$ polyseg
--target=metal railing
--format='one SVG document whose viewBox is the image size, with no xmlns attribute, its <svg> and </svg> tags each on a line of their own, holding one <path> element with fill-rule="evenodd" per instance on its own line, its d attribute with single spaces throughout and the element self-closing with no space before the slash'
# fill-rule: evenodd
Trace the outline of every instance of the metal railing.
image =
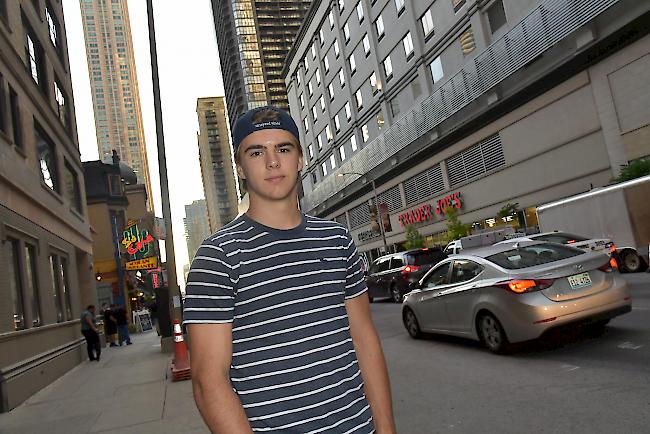
<svg viewBox="0 0 650 434">
<path fill-rule="evenodd" d="M 367 173 L 471 103 L 574 31 L 599 15 L 620 0 L 544 0 L 509 31 L 463 67 L 428 97 L 414 106 L 376 138 L 350 158 L 302 199 L 304 209 L 312 210 L 357 179 L 353 177 L 338 178 L 337 173 Z"/>
</svg>

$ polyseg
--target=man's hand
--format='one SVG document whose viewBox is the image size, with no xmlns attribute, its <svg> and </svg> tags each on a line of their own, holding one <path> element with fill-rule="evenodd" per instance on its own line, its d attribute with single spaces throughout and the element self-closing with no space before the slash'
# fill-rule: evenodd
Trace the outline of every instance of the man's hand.
<svg viewBox="0 0 650 434">
<path fill-rule="evenodd" d="M 352 338 L 364 383 L 364 390 L 371 408 L 377 434 L 395 434 L 396 430 L 393 415 L 391 395 L 386 365 L 379 338 L 372 321 L 367 293 L 347 300 L 345 304 L 349 319 Z"/>
<path fill-rule="evenodd" d="M 212 433 L 236 434 L 252 432 L 242 406 L 230 383 L 229 372 L 232 356 L 232 324 L 192 324 L 188 325 L 189 340 L 191 344 L 191 361 L 192 381 L 195 400 L 202 416 Z"/>
</svg>

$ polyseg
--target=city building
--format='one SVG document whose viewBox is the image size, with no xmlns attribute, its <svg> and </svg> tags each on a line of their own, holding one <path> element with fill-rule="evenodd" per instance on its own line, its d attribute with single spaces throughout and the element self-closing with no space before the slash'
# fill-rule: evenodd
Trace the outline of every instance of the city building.
<svg viewBox="0 0 650 434">
<path fill-rule="evenodd" d="M 128 250 L 124 241 L 126 232 L 131 237 L 131 232 L 126 228 L 136 222 L 148 233 L 153 223 L 153 214 L 148 211 L 145 185 L 137 183 L 137 177 L 133 170 L 114 153 L 112 163 L 108 164 L 100 160 L 83 162 L 86 196 L 89 219 L 92 227 L 93 249 L 94 256 L 93 271 L 96 282 L 98 304 L 111 303 L 124 306 L 130 311 L 134 304 L 132 298 L 136 297 L 138 284 L 137 271 L 146 272 L 146 268 L 127 270 L 126 265 L 129 260 Z M 155 257 L 157 262 L 149 268 L 157 268 L 158 250 L 153 239 L 142 248 L 150 252 L 149 256 Z M 136 238 L 144 239 L 147 237 L 136 234 Z M 115 256 L 119 253 L 119 259 Z"/>
<path fill-rule="evenodd" d="M 307 0 L 294 0 L 260 1 L 250 0 L 226 1 L 212 0 L 212 7 L 229 118 L 231 129 L 239 116 L 251 108 L 268 105 L 274 105 L 288 110 L 287 94 L 282 73 L 286 57 L 311 2 Z"/>
<path fill-rule="evenodd" d="M 185 206 L 185 216 L 184 221 L 186 242 L 188 251 L 188 257 L 191 261 L 196 253 L 202 242 L 210 235 L 210 231 L 207 207 L 205 199 L 196 200 L 191 204 Z"/>
<path fill-rule="evenodd" d="M 0 142 L 0 412 L 10 410 L 81 362 L 86 356 L 84 340 L 80 333 L 79 316 L 87 305 L 96 303 L 95 281 L 92 271 L 92 238 L 85 198 L 85 189 L 77 135 L 66 37 L 61 2 L 41 0 L 0 1 Z"/>
<path fill-rule="evenodd" d="M 138 178 L 138 183 L 145 184 L 149 199 L 148 208 L 153 211 L 151 183 L 145 141 L 134 54 L 128 9 L 127 0 L 81 0 L 80 3 L 94 113 L 99 156 L 102 161 L 111 163 L 112 150 L 116 150 L 124 162 L 134 170 Z"/>
<path fill-rule="evenodd" d="M 239 195 L 238 184 L 235 179 L 234 164 L 223 96 L 197 99 L 197 113 L 199 125 L 198 144 L 200 165 L 209 222 L 209 230 L 212 234 L 231 221 L 237 216 Z"/>
<path fill-rule="evenodd" d="M 482 230 L 505 224 L 535 230 L 537 205 L 607 184 L 623 163 L 650 155 L 650 107 L 647 103 L 650 89 L 647 73 L 650 69 L 649 3 L 611 0 L 578 1 L 536 0 L 417 0 L 314 0 L 287 60 L 284 72 L 292 115 L 299 124 L 306 163 L 302 176 L 302 208 L 308 213 L 336 220 L 348 226 L 360 250 L 372 259 L 382 251 L 402 248 L 407 225 L 414 225 L 432 244 L 444 242 L 446 206 L 457 207 L 461 221 Z M 375 194 L 385 225 L 376 224 Z M 382 241 L 381 226 L 385 226 L 386 242 Z M 511 215 L 498 212 L 505 209 L 515 210 Z"/>
</svg>

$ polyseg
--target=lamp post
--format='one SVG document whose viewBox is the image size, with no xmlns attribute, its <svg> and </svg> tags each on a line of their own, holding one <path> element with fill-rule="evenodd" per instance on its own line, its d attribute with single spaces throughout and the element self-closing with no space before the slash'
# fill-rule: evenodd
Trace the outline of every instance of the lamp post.
<svg viewBox="0 0 650 434">
<path fill-rule="evenodd" d="M 385 230 L 379 207 L 378 197 L 376 187 L 375 180 L 371 178 L 367 177 L 371 182 L 375 204 L 376 214 L 378 220 L 383 243 L 384 253 L 387 254 L 388 252 L 388 248 L 386 240 Z M 335 175 L 338 177 L 343 177 L 347 175 L 357 175 L 361 177 L 366 177 L 366 175 L 356 172 L 342 172 Z"/>
</svg>

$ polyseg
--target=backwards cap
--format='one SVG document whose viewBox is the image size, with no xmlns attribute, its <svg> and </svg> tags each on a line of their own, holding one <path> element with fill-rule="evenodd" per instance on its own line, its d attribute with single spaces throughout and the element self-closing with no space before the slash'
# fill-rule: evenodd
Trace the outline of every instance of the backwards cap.
<svg viewBox="0 0 650 434">
<path fill-rule="evenodd" d="M 299 132 L 296 124 L 290 115 L 285 110 L 270 106 L 255 108 L 248 111 L 237 119 L 232 135 L 234 152 L 236 153 L 241 142 L 249 135 L 257 131 L 268 129 L 280 129 L 290 132 L 299 142 Z"/>
</svg>

